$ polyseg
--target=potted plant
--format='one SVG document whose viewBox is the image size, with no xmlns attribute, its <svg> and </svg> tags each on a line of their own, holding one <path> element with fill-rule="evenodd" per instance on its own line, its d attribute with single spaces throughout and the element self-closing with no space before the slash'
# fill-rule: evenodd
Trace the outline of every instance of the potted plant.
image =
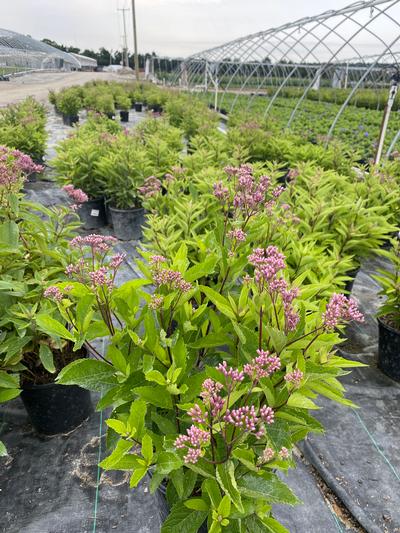
<svg viewBox="0 0 400 533">
<path fill-rule="evenodd" d="M 397 238 L 392 240 L 392 246 L 390 250 L 381 250 L 381 254 L 389 260 L 390 264 L 387 269 L 379 269 L 379 275 L 374 276 L 382 288 L 380 294 L 386 299 L 379 310 L 378 317 L 379 338 L 378 361 L 378 367 L 387 375 L 396 381 L 400 381 L 400 232 Z"/>
<path fill-rule="evenodd" d="M 143 110 L 143 93 L 138 88 L 137 90 L 133 91 L 132 96 L 133 103 L 133 107 L 136 112 L 142 112 Z"/>
<path fill-rule="evenodd" d="M 67 264 L 68 240 L 75 235 L 75 231 L 79 225 L 73 212 L 67 207 L 45 208 L 39 204 L 25 202 L 19 191 L 23 178 L 9 163 L 6 168 L 4 160 L 1 164 L 3 178 L 7 170 L 7 180 L 2 180 L 0 187 L 0 201 L 2 208 L 0 219 L 0 269 L 2 281 L 0 287 L 0 318 L 2 342 L 0 353 L 0 372 L 2 384 L 0 388 L 0 401 L 11 399 L 20 394 L 32 423 L 37 431 L 48 435 L 69 432 L 84 421 L 92 411 L 90 395 L 79 387 L 61 387 L 55 383 L 56 374 L 79 355 L 85 357 L 86 351 L 82 344 L 73 346 L 64 317 L 58 317 L 62 326 L 54 328 L 54 322 L 42 318 L 54 305 L 45 296 L 50 296 L 57 301 L 61 294 L 45 288 L 52 283 L 57 283 L 67 279 L 65 271 Z"/>
<path fill-rule="evenodd" d="M 151 471 L 150 491 L 156 491 L 164 481 L 171 511 L 161 531 L 179 533 L 184 524 L 190 522 L 192 532 L 199 531 L 206 522 L 209 531 L 221 531 L 221 527 L 245 525 L 248 531 L 266 531 L 280 527 L 270 510 L 273 503 L 297 504 L 299 500 L 275 472 L 296 466 L 291 453 L 295 443 L 310 432 L 323 433 L 323 427 L 308 411 L 317 407 L 313 401 L 319 393 L 351 407 L 336 379 L 349 366 L 361 366 L 334 355 L 334 346 L 340 339 L 335 329 L 351 319 L 363 320 L 354 302 L 341 295 L 333 295 L 322 314 L 318 304 L 301 297 L 301 290 L 284 277 L 285 265 L 284 256 L 274 247 L 255 250 L 249 259 L 251 274 L 234 289 L 236 274 L 226 275 L 215 289 L 196 283 L 201 277 L 214 271 L 217 258 L 212 252 L 204 262 L 192 266 L 187 259 L 187 246 L 183 244 L 169 263 L 164 257 L 145 254 L 149 264 L 139 263 L 146 279 L 129 281 L 118 288 L 113 286 L 113 265 L 121 261 L 121 256 L 107 261 L 99 255 L 95 265 L 104 291 L 93 303 L 93 311 L 102 314 L 104 322 L 110 324 L 111 342 L 102 362 L 76 361 L 63 370 L 59 377 L 59 383 L 77 384 L 99 390 L 89 374 L 96 372 L 104 385 L 99 406 L 115 405 L 114 412 L 107 422 L 112 452 L 101 464 L 102 468 L 131 472 L 130 486 L 134 487 Z M 72 294 L 59 303 L 59 312 L 70 309 L 73 321 L 82 297 Z M 85 268 L 71 280 L 72 287 L 84 282 L 92 260 L 86 255 Z M 235 252 L 229 263 L 232 272 L 237 272 L 244 259 Z M 140 285 L 154 283 L 155 292 L 152 296 L 141 290 Z M 233 250 L 230 244 L 225 246 L 224 261 Z M 74 334 L 78 338 L 85 332 L 79 327 Z"/>
<path fill-rule="evenodd" d="M 130 100 L 127 94 L 123 93 L 124 94 L 117 94 L 116 99 L 116 103 L 117 107 L 120 111 L 120 118 L 121 122 L 128 122 L 129 118 Z"/>
<path fill-rule="evenodd" d="M 76 88 L 70 88 L 62 91 L 57 95 L 56 106 L 62 115 L 64 124 L 70 126 L 71 126 L 79 121 L 79 112 L 82 106 L 82 100 L 78 91 Z"/>
<path fill-rule="evenodd" d="M 52 165 L 55 170 L 57 181 L 62 185 L 70 184 L 79 189 L 84 190 L 88 198 L 86 202 L 82 203 L 78 213 L 85 229 L 94 229 L 102 227 L 107 224 L 106 212 L 104 200 L 104 189 L 101 177 L 98 170 L 98 163 L 110 145 L 115 139 L 115 134 L 110 132 L 117 132 L 120 128 L 117 124 L 99 116 L 91 116 L 85 124 L 76 130 L 73 135 L 63 141 L 58 145 L 56 158 L 52 160 Z"/>
<path fill-rule="evenodd" d="M 96 99 L 94 110 L 105 115 L 110 119 L 114 119 L 115 115 L 115 107 L 114 100 L 112 94 L 103 93 L 99 93 Z"/>
<path fill-rule="evenodd" d="M 145 148 L 141 147 L 138 142 L 133 136 L 119 135 L 111 149 L 100 158 L 98 165 L 98 172 L 103 181 L 103 185 L 112 221 L 115 236 L 122 240 L 137 240 L 141 238 L 141 227 L 144 222 L 144 212 L 139 189 L 147 176 L 151 174 L 152 167 L 146 153 Z"/>
</svg>

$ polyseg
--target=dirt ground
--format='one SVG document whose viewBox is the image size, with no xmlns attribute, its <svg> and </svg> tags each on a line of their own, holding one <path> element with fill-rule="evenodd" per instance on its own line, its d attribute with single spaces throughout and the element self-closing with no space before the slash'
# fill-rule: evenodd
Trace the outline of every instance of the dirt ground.
<svg viewBox="0 0 400 533">
<path fill-rule="evenodd" d="M 19 102 L 28 96 L 34 96 L 38 101 L 47 102 L 48 96 L 49 89 L 59 90 L 72 85 L 81 85 L 91 80 L 134 80 L 134 76 L 120 75 L 115 73 L 105 72 L 46 72 L 40 73 L 38 72 L 14 78 L 7 82 L 0 81 L 0 107 L 13 103 Z"/>
</svg>

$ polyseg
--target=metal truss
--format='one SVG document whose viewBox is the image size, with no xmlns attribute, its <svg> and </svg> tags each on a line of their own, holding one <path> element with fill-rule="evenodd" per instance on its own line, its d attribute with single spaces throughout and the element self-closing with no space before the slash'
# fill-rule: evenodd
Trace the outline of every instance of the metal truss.
<svg viewBox="0 0 400 533">
<path fill-rule="evenodd" d="M 346 107 L 357 98 L 357 91 L 364 88 L 390 88 L 391 77 L 398 69 L 400 54 L 400 0 L 369 0 L 359 1 L 339 10 L 331 10 L 237 39 L 192 55 L 184 60 L 175 76 L 174 82 L 184 88 L 196 92 L 208 90 L 215 91 L 215 99 L 219 108 L 223 108 L 229 97 L 229 110 L 233 110 L 243 94 L 247 95 L 247 109 L 251 109 L 259 95 L 266 95 L 264 114 L 265 119 L 275 110 L 287 88 L 297 87 L 296 98 L 285 99 L 290 109 L 286 126 L 290 127 L 301 114 L 309 93 L 323 87 L 348 88 L 347 98 L 340 107 L 327 132 L 327 139 L 333 136 Z M 400 131 L 395 140 L 400 139 Z"/>
</svg>

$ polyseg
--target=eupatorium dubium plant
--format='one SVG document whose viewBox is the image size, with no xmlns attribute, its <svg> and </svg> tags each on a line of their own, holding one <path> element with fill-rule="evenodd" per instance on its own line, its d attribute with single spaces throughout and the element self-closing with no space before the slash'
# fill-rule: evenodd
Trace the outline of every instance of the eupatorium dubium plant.
<svg viewBox="0 0 400 533">
<path fill-rule="evenodd" d="M 337 378 L 344 374 L 346 368 L 359 365 L 335 355 L 334 346 L 340 342 L 340 328 L 350 320 L 363 321 L 355 302 L 340 294 L 334 294 L 328 302 L 313 301 L 307 287 L 301 288 L 301 277 L 292 282 L 286 275 L 285 256 L 274 246 L 252 250 L 239 277 L 231 278 L 228 269 L 214 289 L 198 283 L 215 272 L 215 259 L 190 266 L 184 243 L 170 262 L 162 256 L 145 255 L 149 263 L 137 262 L 146 277 L 114 287 L 113 259 L 107 259 L 108 242 L 101 259 L 105 272 L 84 253 L 78 266 L 69 269 L 72 281 L 57 303 L 61 314 L 72 325 L 68 335 L 74 336 L 78 346 L 87 339 L 110 334 L 110 344 L 102 360 L 77 360 L 59 374 L 59 383 L 80 385 L 102 393 L 98 407 L 115 406 L 108 423 L 111 453 L 101 464 L 103 468 L 131 471 L 131 487 L 136 486 L 147 472 L 151 473 L 151 491 L 166 483 L 171 512 L 162 528 L 163 533 L 179 532 L 185 523 L 186 531 L 195 532 L 207 521 L 209 531 L 286 531 L 273 517 L 272 505 L 276 503 L 296 504 L 298 499 L 275 472 L 295 466 L 292 456 L 293 446 L 310 432 L 323 432 L 321 425 L 309 412 L 317 407 L 315 400 L 319 394 L 346 405 L 352 405 L 343 395 L 343 388 Z M 148 294 L 140 286 L 151 283 L 155 288 L 154 294 Z M 231 247 L 230 241 L 226 246 L 227 254 Z"/>
</svg>

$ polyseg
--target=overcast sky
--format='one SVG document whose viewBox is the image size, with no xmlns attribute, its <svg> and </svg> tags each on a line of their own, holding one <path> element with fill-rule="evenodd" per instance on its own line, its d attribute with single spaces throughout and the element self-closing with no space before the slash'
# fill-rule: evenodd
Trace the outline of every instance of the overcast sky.
<svg viewBox="0 0 400 533">
<path fill-rule="evenodd" d="M 252 33 L 289 22 L 305 16 L 317 14 L 328 9 L 338 9 L 349 4 L 351 0 L 136 0 L 139 49 L 142 52 L 156 51 L 159 55 L 184 56 L 247 34 Z M 117 8 L 129 7 L 132 0 L 1 0 L 2 4 L 0 24 L 3 28 L 27 34 L 38 39 L 46 37 L 65 44 L 86 48 L 97 49 L 102 46 L 115 50 L 122 46 L 122 14 Z M 127 12 L 128 44 L 132 49 L 131 12 Z"/>
</svg>

